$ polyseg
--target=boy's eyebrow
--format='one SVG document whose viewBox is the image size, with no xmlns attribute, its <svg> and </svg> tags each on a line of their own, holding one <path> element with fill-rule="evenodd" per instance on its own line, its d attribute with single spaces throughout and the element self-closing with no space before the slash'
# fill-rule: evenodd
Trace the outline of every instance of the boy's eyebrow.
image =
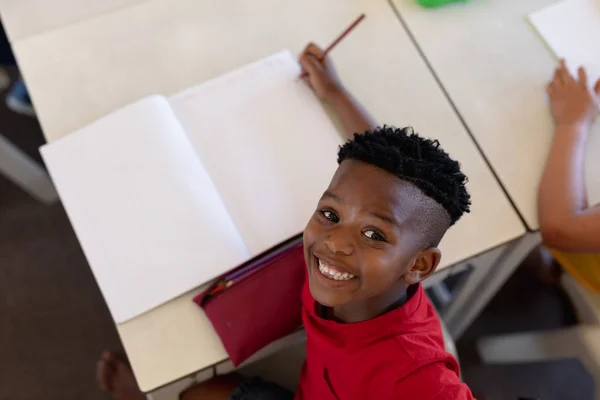
<svg viewBox="0 0 600 400">
<path fill-rule="evenodd" d="M 342 199 L 340 197 L 329 191 L 325 191 L 322 196 L 322 198 L 330 198 L 338 202 L 343 203 Z"/>
<path fill-rule="evenodd" d="M 401 226 L 399 222 L 393 217 L 376 212 L 369 212 L 369 214 L 381 220 L 386 223 L 393 225 L 400 228 Z M 325 191 L 322 196 L 322 200 L 324 198 L 329 198 L 334 200 L 340 203 L 344 203 L 342 199 L 340 197 L 333 193 L 329 191 Z"/>
<path fill-rule="evenodd" d="M 375 212 L 370 212 L 371 215 L 383 221 L 384 222 L 400 227 L 400 225 L 398 221 L 392 217 Z"/>
</svg>

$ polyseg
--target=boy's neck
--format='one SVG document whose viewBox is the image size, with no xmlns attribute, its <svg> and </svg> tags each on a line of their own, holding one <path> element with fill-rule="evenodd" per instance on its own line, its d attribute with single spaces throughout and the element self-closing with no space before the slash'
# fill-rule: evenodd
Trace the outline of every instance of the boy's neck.
<svg viewBox="0 0 600 400">
<path fill-rule="evenodd" d="M 349 303 L 342 306 L 328 309 L 324 317 L 328 319 L 332 319 L 342 323 L 353 323 L 365 321 L 379 316 L 402 306 L 414 293 L 411 286 L 403 285 L 402 288 L 395 287 L 394 289 L 373 298 Z"/>
</svg>

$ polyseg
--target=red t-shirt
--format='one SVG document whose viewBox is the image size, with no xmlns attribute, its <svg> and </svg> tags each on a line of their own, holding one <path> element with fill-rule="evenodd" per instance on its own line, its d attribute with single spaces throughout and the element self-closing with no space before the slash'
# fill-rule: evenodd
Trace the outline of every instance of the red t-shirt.
<svg viewBox="0 0 600 400">
<path fill-rule="evenodd" d="M 321 318 L 315 312 L 315 302 L 306 282 L 302 296 L 304 325 L 307 335 L 307 358 L 302 371 L 300 384 L 295 396 L 295 400 L 385 400 L 389 399 L 426 400 L 462 400 L 473 399 L 470 389 L 459 380 L 459 365 L 454 357 L 445 351 L 440 325 L 436 313 L 420 285 L 404 305 L 373 319 L 353 324 L 344 324 Z"/>
</svg>

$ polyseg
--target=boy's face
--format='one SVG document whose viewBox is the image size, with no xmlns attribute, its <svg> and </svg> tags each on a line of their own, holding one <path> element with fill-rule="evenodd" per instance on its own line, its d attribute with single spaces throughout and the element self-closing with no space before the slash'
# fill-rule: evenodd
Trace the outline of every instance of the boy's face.
<svg viewBox="0 0 600 400">
<path fill-rule="evenodd" d="M 339 167 L 304 232 L 304 245 L 311 293 L 317 302 L 328 307 L 337 307 L 352 303 L 357 304 L 393 294 L 397 295 L 409 284 L 417 283 L 434 271 L 440 258 L 438 249 L 424 249 L 424 235 L 415 225 L 424 195 L 413 185 L 400 179 L 384 170 L 360 161 L 346 160 Z"/>
</svg>

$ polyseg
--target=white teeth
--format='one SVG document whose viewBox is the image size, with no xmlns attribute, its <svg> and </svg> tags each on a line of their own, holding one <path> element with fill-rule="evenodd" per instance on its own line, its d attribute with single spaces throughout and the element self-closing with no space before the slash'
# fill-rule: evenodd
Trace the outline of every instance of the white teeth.
<svg viewBox="0 0 600 400">
<path fill-rule="evenodd" d="M 326 277 L 333 280 L 350 280 L 356 277 L 355 275 L 349 273 L 337 271 L 334 267 L 327 264 L 319 260 L 318 267 L 319 271 Z"/>
</svg>

